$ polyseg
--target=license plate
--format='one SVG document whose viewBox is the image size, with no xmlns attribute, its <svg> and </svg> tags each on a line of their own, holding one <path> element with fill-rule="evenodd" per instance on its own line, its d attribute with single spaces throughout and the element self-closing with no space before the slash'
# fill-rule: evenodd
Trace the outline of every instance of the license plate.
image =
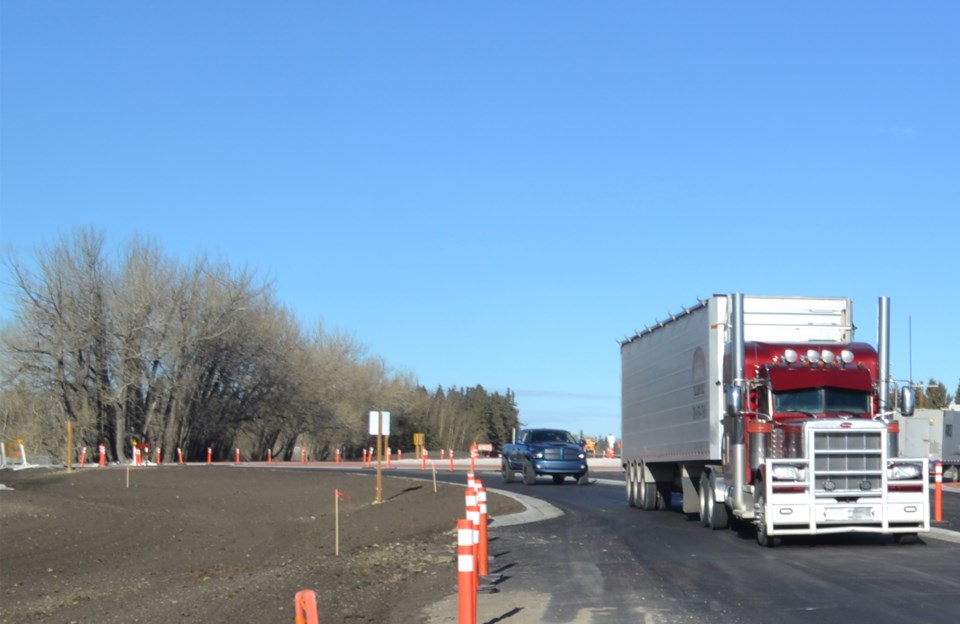
<svg viewBox="0 0 960 624">
<path fill-rule="evenodd" d="M 829 521 L 847 520 L 853 517 L 853 508 L 829 508 L 825 510 L 825 519 Z"/>
</svg>

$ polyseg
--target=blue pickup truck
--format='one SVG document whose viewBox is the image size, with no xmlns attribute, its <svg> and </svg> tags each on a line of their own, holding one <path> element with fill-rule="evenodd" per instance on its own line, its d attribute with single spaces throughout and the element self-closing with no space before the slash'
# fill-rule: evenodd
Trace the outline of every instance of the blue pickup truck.
<svg viewBox="0 0 960 624">
<path fill-rule="evenodd" d="M 572 477 L 581 485 L 588 483 L 586 454 L 583 448 L 584 442 L 575 438 L 572 434 L 564 430 L 554 429 L 524 429 L 519 432 L 514 443 L 504 445 L 501 460 L 501 470 L 503 481 L 508 484 L 514 481 L 515 472 L 521 472 L 524 484 L 533 485 L 539 475 L 550 475 L 555 484 L 562 484 L 566 477 Z"/>
</svg>

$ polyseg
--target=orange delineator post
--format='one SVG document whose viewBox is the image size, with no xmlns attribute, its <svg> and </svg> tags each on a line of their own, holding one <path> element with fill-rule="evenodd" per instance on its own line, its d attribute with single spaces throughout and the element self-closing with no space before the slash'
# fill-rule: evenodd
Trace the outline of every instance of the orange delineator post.
<svg viewBox="0 0 960 624">
<path fill-rule="evenodd" d="M 182 450 L 179 446 L 177 449 L 178 463 L 183 466 L 184 462 L 182 452 Z"/>
<path fill-rule="evenodd" d="M 105 445 L 101 442 L 98 447 L 99 457 L 99 464 L 102 468 L 106 466 L 106 462 Z"/>
<path fill-rule="evenodd" d="M 340 464 L 341 462 L 341 452 L 339 448 L 338 448 L 335 453 L 336 457 L 336 464 Z"/>
<path fill-rule="evenodd" d="M 158 466 L 161 464 L 162 456 L 161 450 L 159 447 L 156 449 L 155 456 L 155 462 Z"/>
<path fill-rule="evenodd" d="M 239 448 L 236 448 L 235 457 L 235 461 L 236 465 L 241 463 L 240 458 L 240 452 Z"/>
<path fill-rule="evenodd" d="M 466 510 L 466 518 L 471 521 L 472 533 L 471 537 L 474 550 L 474 572 L 473 577 L 474 589 L 475 593 L 479 585 L 478 564 L 479 536 L 479 524 L 480 518 L 479 509 L 476 492 L 473 488 L 468 487 L 465 494 Z"/>
<path fill-rule="evenodd" d="M 421 470 L 425 470 L 427 466 L 426 465 L 427 463 L 428 453 L 425 447 L 422 449 L 421 462 Z"/>
<path fill-rule="evenodd" d="M 452 472 L 454 471 L 454 456 L 453 451 L 451 448 L 449 451 L 449 471 Z"/>
<path fill-rule="evenodd" d="M 306 454 L 305 449 L 301 448 L 301 452 L 300 463 L 302 464 L 306 463 Z"/>
<path fill-rule="evenodd" d="M 935 484 L 934 507 L 934 522 L 942 522 L 942 487 L 943 469 L 942 462 L 938 461 L 935 464 Z"/>
<path fill-rule="evenodd" d="M 87 447 L 83 447 L 82 450 L 80 459 L 79 466 L 82 469 L 84 466 L 86 459 L 87 451 Z"/>
<path fill-rule="evenodd" d="M 386 450 L 386 466 L 388 469 L 391 468 L 391 461 L 392 449 L 389 448 L 391 447 L 387 447 Z"/>
<path fill-rule="evenodd" d="M 295 603 L 295 624 L 319 624 L 319 619 L 316 601 L 316 593 L 312 590 L 302 590 L 296 593 L 294 601 Z"/>
<path fill-rule="evenodd" d="M 267 448 L 267 462 L 268 464 L 272 464 L 272 449 Z"/>
<path fill-rule="evenodd" d="M 207 463 L 208 465 L 212 463 L 212 448 L 208 446 L 207 455 Z"/>
<path fill-rule="evenodd" d="M 474 551 L 472 535 L 472 521 L 468 519 L 458 519 L 457 524 L 457 550 L 458 572 L 458 624 L 476 624 L 476 588 L 474 584 Z"/>
<path fill-rule="evenodd" d="M 480 485 L 477 490 L 477 499 L 479 511 L 479 541 L 477 557 L 478 559 L 478 576 L 489 576 L 487 521 L 488 512 L 487 503 L 487 493 L 484 487 Z"/>
</svg>

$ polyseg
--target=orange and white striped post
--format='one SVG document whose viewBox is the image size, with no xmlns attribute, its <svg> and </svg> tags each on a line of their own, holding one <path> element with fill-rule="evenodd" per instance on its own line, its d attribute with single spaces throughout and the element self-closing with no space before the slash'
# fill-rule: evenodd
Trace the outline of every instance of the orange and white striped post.
<svg viewBox="0 0 960 624">
<path fill-rule="evenodd" d="M 267 452 L 267 461 L 268 465 L 273 463 L 272 458 L 272 449 L 268 447 Z"/>
<path fill-rule="evenodd" d="M 212 447 L 208 447 L 207 452 L 207 463 L 209 466 L 212 462 Z"/>
<path fill-rule="evenodd" d="M 934 507 L 934 522 L 942 522 L 942 490 L 943 466 L 941 461 L 937 461 L 935 464 L 935 484 Z"/>
<path fill-rule="evenodd" d="M 479 456 L 478 445 L 475 443 L 470 446 L 470 461 L 471 471 L 475 471 L 475 464 L 476 460 Z"/>
<path fill-rule="evenodd" d="M 315 592 L 311 590 L 301 590 L 295 594 L 295 624 L 319 624 L 319 620 L 316 596 Z"/>
<path fill-rule="evenodd" d="M 466 511 L 466 517 L 471 523 L 472 532 L 471 537 L 474 550 L 474 573 L 473 578 L 475 593 L 479 585 L 478 568 L 477 564 L 479 545 L 479 519 L 480 517 L 476 491 L 472 488 L 467 487 L 465 495 Z"/>
<path fill-rule="evenodd" d="M 158 447 L 155 452 L 155 463 L 159 466 L 162 462 L 161 463 L 162 456 L 160 447 Z"/>
<path fill-rule="evenodd" d="M 422 470 L 426 470 L 427 464 L 428 452 L 427 450 L 424 446 L 422 450 L 421 461 L 421 468 Z"/>
<path fill-rule="evenodd" d="M 386 448 L 386 466 L 389 470 L 391 467 L 391 462 L 392 450 L 389 446 L 387 447 Z"/>
<path fill-rule="evenodd" d="M 98 446 L 99 458 L 98 462 L 101 467 L 106 467 L 106 460 L 105 445 L 101 442 Z"/>
<path fill-rule="evenodd" d="M 444 457 L 444 449 L 441 448 L 440 451 L 440 461 L 443 461 Z"/>
<path fill-rule="evenodd" d="M 483 486 L 479 485 L 477 491 L 477 498 L 479 514 L 479 544 L 477 556 L 478 560 L 478 576 L 485 576 L 489 575 L 487 520 L 488 516 L 487 497 L 487 492 Z"/>
<path fill-rule="evenodd" d="M 236 447 L 235 456 L 235 463 L 239 465 L 241 463 L 240 458 L 240 449 Z"/>
<path fill-rule="evenodd" d="M 398 462 L 402 461 L 402 449 L 399 449 L 398 447 L 398 454 L 397 452 L 398 458 Z"/>
<path fill-rule="evenodd" d="M 341 462 L 341 451 L 338 447 L 335 452 L 335 460 L 336 464 L 340 464 Z"/>
<path fill-rule="evenodd" d="M 454 471 L 454 456 L 453 449 L 449 449 L 449 471 L 452 472 Z"/>
<path fill-rule="evenodd" d="M 184 462 L 182 452 L 182 450 L 179 446 L 177 449 L 178 463 L 183 466 Z"/>
<path fill-rule="evenodd" d="M 306 463 L 306 453 L 305 449 L 301 447 L 301 452 L 300 461 L 301 465 Z"/>
<path fill-rule="evenodd" d="M 476 624 L 476 587 L 474 583 L 475 570 L 474 561 L 475 560 L 472 533 L 472 521 L 468 519 L 458 519 L 457 524 L 457 550 L 458 572 L 458 624 Z"/>
<path fill-rule="evenodd" d="M 84 466 L 86 459 L 87 451 L 87 447 L 83 447 L 82 450 L 80 459 L 79 466 L 82 469 Z"/>
</svg>

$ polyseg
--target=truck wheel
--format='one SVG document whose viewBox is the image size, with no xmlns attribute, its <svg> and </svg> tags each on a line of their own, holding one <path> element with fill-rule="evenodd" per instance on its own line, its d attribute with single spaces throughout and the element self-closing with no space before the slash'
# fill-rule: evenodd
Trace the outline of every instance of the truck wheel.
<svg viewBox="0 0 960 624">
<path fill-rule="evenodd" d="M 553 478 L 553 483 L 556 485 L 561 485 L 564 483 L 565 477 L 564 475 L 553 475 L 552 480 Z"/>
<path fill-rule="evenodd" d="M 626 495 L 626 502 L 629 507 L 635 507 L 638 505 L 637 494 L 636 474 L 635 465 L 629 463 L 626 467 L 625 477 Z"/>
<path fill-rule="evenodd" d="M 533 467 L 531 462 L 529 460 L 525 460 L 523 464 L 522 472 L 523 478 L 523 483 L 526 485 L 533 485 L 536 480 L 536 473 Z"/>
<path fill-rule="evenodd" d="M 584 473 L 576 477 L 576 481 L 577 485 L 589 485 L 589 479 L 588 472 L 584 472 Z"/>
<path fill-rule="evenodd" d="M 715 499 L 715 494 L 711 488 L 708 497 L 708 517 L 710 530 L 726 530 L 729 526 L 729 518 L 726 506 Z"/>
<path fill-rule="evenodd" d="M 658 509 L 658 494 L 657 492 L 656 483 L 648 483 L 641 481 L 638 484 L 640 496 L 640 507 L 644 510 L 649 511 Z"/>
<path fill-rule="evenodd" d="M 506 458 L 502 458 L 501 469 L 502 479 L 504 483 L 512 483 L 514 480 L 514 471 L 510 468 L 509 463 Z"/>
<path fill-rule="evenodd" d="M 701 525 L 705 527 L 710 526 L 708 511 L 710 506 L 707 499 L 708 497 L 712 498 L 712 491 L 709 484 L 709 478 L 708 473 L 704 472 L 701 475 L 699 486 L 699 516 Z"/>
<path fill-rule="evenodd" d="M 765 519 L 765 503 L 764 486 L 763 482 L 757 482 L 756 486 L 760 492 L 755 505 L 755 514 L 756 536 L 757 542 L 760 546 L 768 548 L 776 547 L 779 543 L 780 539 L 767 534 Z"/>
<path fill-rule="evenodd" d="M 895 540 L 897 544 L 902 545 L 909 545 L 917 543 L 918 539 L 918 535 L 915 533 L 902 533 L 895 535 Z"/>
</svg>

